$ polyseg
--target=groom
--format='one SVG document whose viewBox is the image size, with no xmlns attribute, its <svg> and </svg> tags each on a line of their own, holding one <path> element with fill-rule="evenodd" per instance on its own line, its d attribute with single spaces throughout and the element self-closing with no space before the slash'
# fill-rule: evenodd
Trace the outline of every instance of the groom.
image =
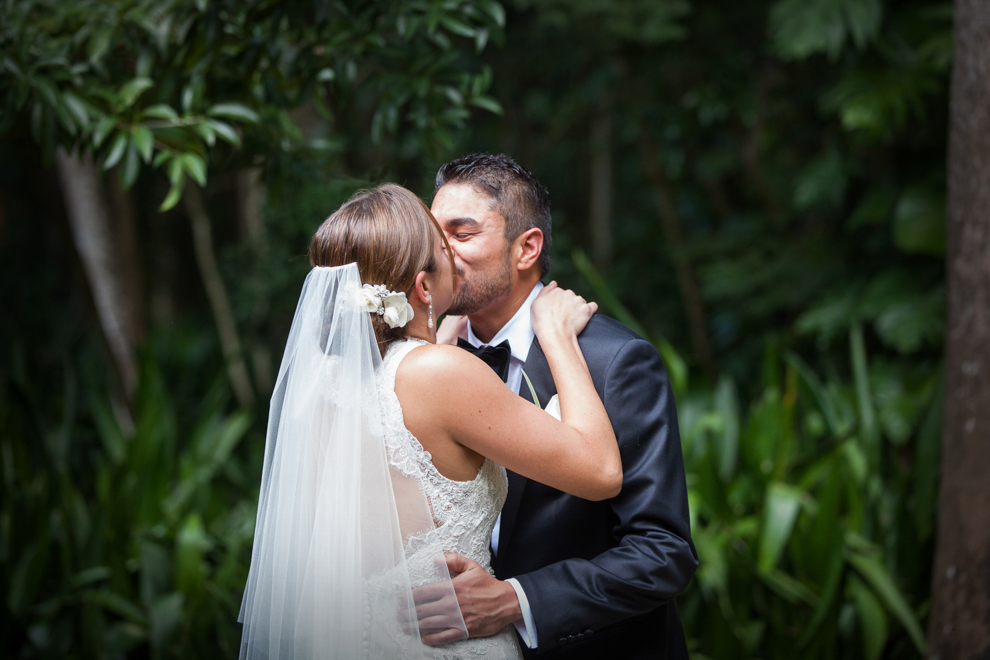
<svg viewBox="0 0 990 660">
<path fill-rule="evenodd" d="M 674 598 L 686 588 L 698 563 L 691 540 L 685 480 L 674 402 L 666 370 L 654 347 L 615 320 L 596 314 L 578 339 L 594 382 L 614 428 L 622 455 L 624 476 L 621 494 L 600 503 L 582 500 L 510 472 L 508 496 L 492 535 L 493 566 L 497 579 L 469 559 L 449 554 L 448 563 L 465 623 L 472 637 L 490 635 L 512 622 L 525 645 L 525 657 L 558 658 L 688 659 L 687 649 Z M 544 408 L 556 391 L 549 367 L 531 326 L 530 308 L 549 270 L 550 214 L 546 189 L 528 172 L 506 155 L 471 154 L 445 164 L 437 174 L 432 211 L 450 241 L 459 278 L 452 309 L 445 325 L 453 323 L 465 346 L 490 363 L 500 363 L 508 387 Z M 436 645 L 448 641 L 440 635 L 425 640 Z"/>
</svg>

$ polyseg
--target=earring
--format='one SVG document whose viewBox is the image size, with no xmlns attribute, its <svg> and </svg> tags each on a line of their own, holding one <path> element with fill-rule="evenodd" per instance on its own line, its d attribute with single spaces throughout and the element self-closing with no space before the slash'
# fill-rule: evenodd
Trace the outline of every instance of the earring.
<svg viewBox="0 0 990 660">
<path fill-rule="evenodd" d="M 432 329 L 434 326 L 433 318 L 432 295 L 429 300 L 429 311 L 428 324 L 428 328 Z"/>
</svg>

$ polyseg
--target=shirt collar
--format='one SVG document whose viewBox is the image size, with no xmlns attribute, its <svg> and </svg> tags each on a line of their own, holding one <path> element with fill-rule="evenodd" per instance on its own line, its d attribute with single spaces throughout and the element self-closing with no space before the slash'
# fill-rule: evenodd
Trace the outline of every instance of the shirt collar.
<svg viewBox="0 0 990 660">
<path fill-rule="evenodd" d="M 484 343 L 474 335 L 470 322 L 468 322 L 467 341 L 476 347 L 486 345 L 497 345 L 505 340 L 509 341 L 511 354 L 513 358 L 525 363 L 531 346 L 535 336 L 532 326 L 531 317 L 531 309 L 533 302 L 543 287 L 542 282 L 537 282 L 527 298 L 516 312 L 489 343 Z"/>
</svg>

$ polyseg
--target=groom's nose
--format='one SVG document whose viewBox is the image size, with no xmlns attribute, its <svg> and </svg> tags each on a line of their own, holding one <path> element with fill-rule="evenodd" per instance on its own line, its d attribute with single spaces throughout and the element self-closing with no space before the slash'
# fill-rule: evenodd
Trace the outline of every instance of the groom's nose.
<svg viewBox="0 0 990 660">
<path fill-rule="evenodd" d="M 465 270 L 466 265 L 464 261 L 456 248 L 452 243 L 451 250 L 453 257 L 456 274 L 460 277 L 463 277 Z"/>
</svg>

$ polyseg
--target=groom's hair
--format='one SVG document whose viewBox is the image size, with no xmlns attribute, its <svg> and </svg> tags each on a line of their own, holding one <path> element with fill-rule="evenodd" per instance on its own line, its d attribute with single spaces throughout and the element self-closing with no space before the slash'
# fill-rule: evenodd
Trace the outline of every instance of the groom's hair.
<svg viewBox="0 0 990 660">
<path fill-rule="evenodd" d="M 510 242 L 527 230 L 538 227 L 543 233 L 543 245 L 538 262 L 542 276 L 550 271 L 551 219 L 548 191 L 531 173 L 505 154 L 472 153 L 444 164 L 437 173 L 434 194 L 443 186 L 449 183 L 467 183 L 480 193 L 488 195 L 504 220 L 506 237 Z"/>
</svg>

